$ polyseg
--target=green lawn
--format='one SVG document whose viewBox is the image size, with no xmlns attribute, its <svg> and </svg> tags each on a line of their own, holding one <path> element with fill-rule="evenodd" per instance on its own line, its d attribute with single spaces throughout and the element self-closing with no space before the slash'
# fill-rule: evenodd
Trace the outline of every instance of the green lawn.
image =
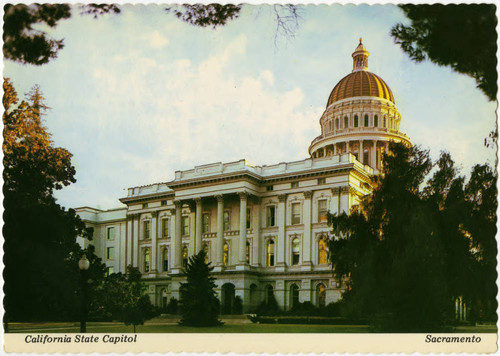
<svg viewBox="0 0 500 356">
<path fill-rule="evenodd" d="M 288 325 L 280 324 L 227 324 L 220 327 L 207 327 L 199 328 L 174 325 L 156 324 L 145 324 L 137 327 L 137 333 L 366 333 L 371 332 L 370 327 L 365 325 L 296 325 L 292 324 Z M 10 323 L 8 332 L 29 333 L 79 333 L 79 323 Z M 133 333 L 133 327 L 118 323 L 94 323 L 92 322 L 87 324 L 87 333 Z M 461 333 L 496 333 L 497 329 L 495 325 L 487 326 L 463 326 L 455 328 L 454 332 Z"/>
</svg>

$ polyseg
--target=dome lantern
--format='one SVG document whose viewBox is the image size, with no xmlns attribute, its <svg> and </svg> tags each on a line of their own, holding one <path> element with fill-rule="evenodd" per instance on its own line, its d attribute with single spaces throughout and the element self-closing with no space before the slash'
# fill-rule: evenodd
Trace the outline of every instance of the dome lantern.
<svg viewBox="0 0 500 356">
<path fill-rule="evenodd" d="M 361 70 L 368 70 L 368 59 L 369 53 L 363 45 L 362 42 L 362 38 L 359 39 L 359 44 L 355 50 L 352 55 L 353 59 L 353 72 Z"/>
</svg>

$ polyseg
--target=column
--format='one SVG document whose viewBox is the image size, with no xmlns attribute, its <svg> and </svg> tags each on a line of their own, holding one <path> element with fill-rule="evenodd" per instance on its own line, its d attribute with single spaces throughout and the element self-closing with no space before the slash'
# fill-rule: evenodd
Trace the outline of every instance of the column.
<svg viewBox="0 0 500 356">
<path fill-rule="evenodd" d="M 376 151 L 377 141 L 378 140 L 373 140 L 372 151 L 371 156 L 371 165 L 373 169 L 377 169 Z"/>
<path fill-rule="evenodd" d="M 346 141 L 346 152 L 345 152 L 346 154 L 350 153 L 350 142 L 348 141 Z"/>
<path fill-rule="evenodd" d="M 151 243 L 152 243 L 150 259 L 151 257 L 151 272 L 152 272 L 156 273 L 158 269 L 157 268 L 156 260 L 157 248 L 157 238 L 158 212 L 156 211 L 152 213 L 151 230 Z"/>
<path fill-rule="evenodd" d="M 174 201 L 175 209 L 175 233 L 173 237 L 173 257 L 174 255 L 173 264 L 173 273 L 180 273 L 182 266 L 182 228 L 181 224 L 182 212 L 182 205 L 181 201 Z"/>
<path fill-rule="evenodd" d="M 365 164 L 364 159 L 364 153 L 363 140 L 359 140 L 358 160 L 360 163 Z"/>
<path fill-rule="evenodd" d="M 261 227 L 260 220 L 261 216 L 260 202 L 260 198 L 256 197 L 254 198 L 252 227 L 253 231 L 253 242 L 252 265 L 260 266 L 261 264 L 263 253 L 262 249 L 262 245 L 260 230 L 260 225 Z"/>
<path fill-rule="evenodd" d="M 196 209 L 195 222 L 195 242 L 194 253 L 196 254 L 201 250 L 202 246 L 202 202 L 201 198 L 195 198 Z"/>
<path fill-rule="evenodd" d="M 247 200 L 247 193 L 245 192 L 238 193 L 240 200 L 240 205 L 239 228 L 239 247 L 238 260 L 239 264 L 246 264 L 246 251 L 247 233 L 246 222 Z"/>
<path fill-rule="evenodd" d="M 133 237 L 132 232 L 132 221 L 133 217 L 129 216 L 127 218 L 127 230 L 126 235 L 127 233 L 126 245 L 127 249 L 126 256 L 126 266 L 131 265 L 132 263 L 132 241 Z"/>
<path fill-rule="evenodd" d="M 303 265 L 308 269 L 310 269 L 312 265 L 312 259 L 311 227 L 312 205 L 311 200 L 313 195 L 312 191 L 305 191 L 304 195 L 303 216 L 304 226 L 302 257 Z"/>
<path fill-rule="evenodd" d="M 285 245 L 286 241 L 285 236 L 285 212 L 286 194 L 282 194 L 278 196 L 279 203 L 278 204 L 277 218 L 278 230 L 278 234 L 276 244 L 277 249 L 276 258 L 276 266 L 278 267 L 280 266 L 285 267 Z"/>
<path fill-rule="evenodd" d="M 133 263 L 132 263 L 134 267 L 138 267 L 139 261 L 139 230 L 140 216 L 141 215 L 137 214 L 133 216 L 133 248 L 132 246 L 133 254 Z"/>
<path fill-rule="evenodd" d="M 216 261 L 215 265 L 219 267 L 223 266 L 223 249 L 224 241 L 223 220 L 224 204 L 222 195 L 217 195 L 217 231 L 216 254 Z"/>
</svg>

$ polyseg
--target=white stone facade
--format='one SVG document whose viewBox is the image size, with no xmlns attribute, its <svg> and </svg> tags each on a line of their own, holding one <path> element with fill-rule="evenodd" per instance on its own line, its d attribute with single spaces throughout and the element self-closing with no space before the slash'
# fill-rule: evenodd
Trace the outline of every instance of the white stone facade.
<svg viewBox="0 0 500 356">
<path fill-rule="evenodd" d="M 183 270 L 187 259 L 204 247 L 214 268 L 218 293 L 224 310 L 229 312 L 234 295 L 242 297 L 245 312 L 249 312 L 273 293 L 280 307 L 288 310 L 297 302 L 311 301 L 316 307 L 339 300 L 344 286 L 337 281 L 328 263 L 326 245 L 323 239 L 331 233 L 326 221 L 326 211 L 335 214 L 348 211 L 360 203 L 360 198 L 370 192 L 371 176 L 380 169 L 382 154 L 391 140 L 412 144 L 405 135 L 399 132 L 400 114 L 392 101 L 376 96 L 344 97 L 328 105 L 320 120 L 322 134 L 312 141 L 309 151 L 311 158 L 268 166 L 252 166 L 243 161 L 202 165 L 190 170 L 176 172 L 174 181 L 130 188 L 126 197 L 119 199 L 126 207 L 106 211 L 85 207 L 76 210 L 88 225 L 94 227 L 94 244 L 97 252 L 112 272 L 125 272 L 127 265 L 139 266 L 153 303 L 163 307 L 171 299 L 180 297 L 180 283 L 185 281 Z M 367 70 L 368 53 L 364 48 L 362 66 L 354 67 L 354 71 Z M 355 114 L 359 118 L 355 126 Z"/>
</svg>

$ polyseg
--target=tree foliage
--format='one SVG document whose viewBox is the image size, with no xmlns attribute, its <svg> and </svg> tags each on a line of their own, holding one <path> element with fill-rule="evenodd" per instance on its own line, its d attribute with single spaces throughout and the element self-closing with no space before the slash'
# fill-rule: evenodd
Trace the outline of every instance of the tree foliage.
<svg viewBox="0 0 500 356">
<path fill-rule="evenodd" d="M 141 274 L 138 268 L 128 265 L 126 275 L 119 273 L 110 274 L 96 290 L 93 300 L 92 310 L 94 319 L 101 320 L 118 320 L 123 322 L 127 325 L 133 325 L 135 334 L 137 325 L 143 325 L 145 321 L 150 319 L 159 314 L 158 311 L 152 304 L 148 296 L 145 292 L 146 288 L 144 284 L 141 280 Z"/>
<path fill-rule="evenodd" d="M 4 206 L 4 279 L 6 320 L 27 320 L 40 319 L 47 320 L 73 318 L 78 278 L 77 261 L 83 252 L 76 241 L 77 235 L 90 239 L 93 232 L 85 226 L 73 209 L 66 210 L 58 205 L 52 194 L 56 190 L 75 182 L 75 170 L 71 163 L 71 154 L 63 148 L 54 147 L 50 136 L 43 124 L 42 118 L 48 108 L 44 103 L 44 98 L 39 88 L 35 86 L 25 100 L 20 101 L 11 82 L 6 78 L 3 83 L 4 93 L 3 102 L 5 111 L 3 116 L 4 132 L 3 152 Z"/>
<path fill-rule="evenodd" d="M 497 36 L 496 29 L 497 19 L 495 14 L 496 6 L 492 4 L 452 4 L 444 5 L 440 4 L 426 5 L 405 4 L 400 6 L 410 21 L 411 25 L 398 24 L 394 26 L 391 33 L 397 43 L 413 60 L 420 62 L 427 59 L 441 66 L 449 66 L 456 72 L 468 75 L 476 80 L 477 86 L 491 100 L 496 100 L 497 90 L 496 54 L 497 50 Z"/>
<path fill-rule="evenodd" d="M 241 10 L 241 5 L 225 4 L 227 5 L 217 4 L 185 4 L 178 6 L 165 8 L 167 12 L 171 12 L 178 18 L 185 22 L 195 26 L 204 27 L 214 27 L 226 25 L 228 21 L 238 18 Z"/>
<path fill-rule="evenodd" d="M 213 269 L 210 264 L 205 262 L 205 258 L 206 252 L 202 249 L 199 253 L 189 258 L 189 261 L 186 269 L 187 279 L 187 283 L 181 285 L 183 290 L 181 301 L 183 306 L 181 308 L 182 318 L 179 324 L 193 326 L 205 326 L 222 325 L 218 319 L 219 311 L 219 301 L 216 296 L 214 278 L 209 274 Z"/>
<path fill-rule="evenodd" d="M 335 238 L 330 241 L 330 260 L 337 275 L 347 279 L 348 290 L 343 296 L 347 308 L 354 314 L 370 318 L 377 327 L 388 331 L 411 332 L 436 331 L 454 319 L 454 300 L 461 296 L 472 309 L 474 319 L 496 320 L 496 240 L 496 174 L 487 166 L 475 166 L 467 183 L 463 177 L 457 176 L 451 157 L 445 152 L 434 165 L 427 152 L 415 147 L 409 148 L 399 144 L 390 144 L 391 154 L 384 157 L 383 174 L 374 177 L 374 189 L 371 195 L 366 196 L 359 211 L 352 211 L 350 215 L 329 216 Z"/>
</svg>

